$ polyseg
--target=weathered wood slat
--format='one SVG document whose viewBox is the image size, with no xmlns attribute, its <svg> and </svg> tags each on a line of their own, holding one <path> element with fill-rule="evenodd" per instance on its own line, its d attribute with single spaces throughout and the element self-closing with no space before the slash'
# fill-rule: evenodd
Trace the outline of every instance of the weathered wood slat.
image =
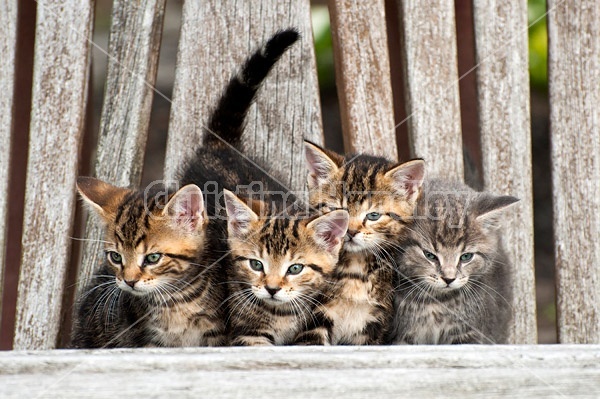
<svg viewBox="0 0 600 399">
<path fill-rule="evenodd" d="M 346 152 L 366 152 L 397 160 L 398 154 L 396 145 L 395 128 L 386 25 L 384 0 L 361 1 L 349 0 L 330 0 L 329 5 L 332 27 L 337 84 L 345 148 Z"/>
<path fill-rule="evenodd" d="M 418 0 L 397 0 L 401 25 L 400 30 L 404 76 L 407 120 L 412 154 L 424 158 L 427 163 L 427 176 L 431 176 L 463 179 L 463 164 L 457 58 L 454 2 L 445 0 L 433 0 L 425 2 Z"/>
<path fill-rule="evenodd" d="M 208 0 L 204 1 L 188 1 L 184 3 L 183 16 L 166 159 L 165 175 L 168 180 L 176 176 L 179 165 L 191 156 L 200 143 L 203 125 L 230 77 L 248 55 L 278 30 L 297 26 L 303 39 L 291 48 L 281 59 L 267 78 L 247 119 L 247 130 L 243 141 L 246 152 L 274 171 L 283 171 L 285 185 L 293 190 L 303 189 L 307 180 L 303 154 L 303 138 L 322 143 L 322 132 L 316 72 L 308 0 L 257 0 L 237 1 Z"/>
<path fill-rule="evenodd" d="M 10 164 L 11 135 L 13 124 L 13 96 L 15 81 L 16 53 L 17 13 L 17 0 L 9 0 L 0 3 L 0 60 L 0 93 L 4 93 L 0 97 L 0 287 L 3 287 L 5 263 L 6 238 L 8 227 L 8 196 Z M 0 321 L 1 323 L 2 296 L 0 294 Z"/>
<path fill-rule="evenodd" d="M 600 4 L 594 0 L 583 0 L 576 3 L 552 0 L 548 2 L 550 120 L 551 134 L 555 247 L 557 286 L 557 316 L 559 341 L 565 343 L 600 343 L 600 145 L 600 87 L 597 83 L 600 79 Z"/>
<path fill-rule="evenodd" d="M 14 345 L 15 349 L 48 349 L 55 347 L 61 318 L 61 307 L 66 271 L 70 255 L 72 224 L 75 207 L 75 181 L 77 170 L 77 156 L 84 125 L 90 58 L 90 39 L 93 21 L 93 1 L 65 0 L 59 3 L 38 2 L 37 15 L 31 122 L 31 136 L 28 159 L 26 196 L 22 243 L 23 248 L 19 284 Z"/>
<path fill-rule="evenodd" d="M 316 397 L 377 398 L 421 397 L 470 398 L 507 397 L 532 398 L 597 398 L 600 394 L 600 346 L 458 346 L 337 347 L 207 348 L 77 351 L 0 352 L 0 396 L 7 399 L 28 397 L 95 398 L 167 397 L 170 393 L 180 397 L 257 397 L 282 396 L 296 398 Z"/>
<path fill-rule="evenodd" d="M 158 59 L 163 23 L 165 0 L 145 0 L 140 3 L 126 0 L 118 0 L 113 3 L 112 24 L 108 53 L 109 54 L 106 87 L 101 119 L 97 155 L 94 172 L 95 176 L 118 186 L 137 187 L 140 183 L 158 63 Z M 97 219 L 90 215 L 87 220 L 84 249 L 82 261 L 79 272 L 77 291 L 79 295 L 102 260 L 102 228 Z"/>
<path fill-rule="evenodd" d="M 511 332 L 510 343 L 537 343 L 534 260 L 533 241 L 533 207 L 529 91 L 527 17 L 527 0 L 509 2 L 477 0 L 473 2 L 475 28 L 478 94 L 484 189 L 491 192 L 516 196 L 521 199 L 520 203 L 506 215 L 505 245 L 513 262 L 514 280 L 514 294 L 513 307 L 515 316 Z"/>
</svg>

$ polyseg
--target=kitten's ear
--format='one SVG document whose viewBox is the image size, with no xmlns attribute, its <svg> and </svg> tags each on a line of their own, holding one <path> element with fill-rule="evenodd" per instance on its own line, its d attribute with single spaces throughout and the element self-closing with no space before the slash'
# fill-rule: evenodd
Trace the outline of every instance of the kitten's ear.
<svg viewBox="0 0 600 399">
<path fill-rule="evenodd" d="M 98 179 L 90 177 L 78 177 L 77 182 L 77 190 L 88 206 L 104 219 L 108 221 L 113 220 L 119 205 L 123 199 L 131 190 L 114 186 Z"/>
<path fill-rule="evenodd" d="M 305 141 L 305 155 L 308 172 L 308 188 L 311 189 L 316 187 L 330 180 L 334 174 L 338 171 L 339 167 L 343 162 L 343 158 L 337 155 L 329 154 L 323 149 L 316 145 L 308 141 Z"/>
<path fill-rule="evenodd" d="M 346 234 L 349 222 L 349 215 L 347 211 L 343 210 L 335 210 L 319 217 L 307 224 L 307 228 L 311 231 L 316 242 L 321 245 L 329 251 L 337 253 L 341 248 L 344 238 Z"/>
<path fill-rule="evenodd" d="M 480 222 L 488 228 L 495 229 L 499 228 L 501 224 L 501 220 L 500 219 L 503 212 L 509 207 L 515 204 L 520 199 L 510 196 L 498 196 L 486 195 L 481 198 L 478 201 L 475 208 L 476 220 Z"/>
<path fill-rule="evenodd" d="M 424 181 L 425 173 L 425 165 L 424 161 L 420 159 L 413 160 L 403 163 L 386 172 L 385 176 L 390 182 L 393 188 L 400 194 L 406 197 L 410 203 L 415 203 L 419 196 Z"/>
<path fill-rule="evenodd" d="M 178 190 L 170 199 L 162 212 L 162 216 L 169 218 L 176 228 L 186 231 L 197 231 L 207 220 L 207 216 L 202 193 L 199 187 L 193 184 L 189 184 Z"/>
<path fill-rule="evenodd" d="M 241 237 L 247 235 L 250 230 L 250 224 L 253 222 L 259 220 L 257 214 L 248 206 L 234 194 L 228 190 L 223 190 L 224 194 L 227 215 L 228 217 L 228 232 L 230 236 Z"/>
</svg>

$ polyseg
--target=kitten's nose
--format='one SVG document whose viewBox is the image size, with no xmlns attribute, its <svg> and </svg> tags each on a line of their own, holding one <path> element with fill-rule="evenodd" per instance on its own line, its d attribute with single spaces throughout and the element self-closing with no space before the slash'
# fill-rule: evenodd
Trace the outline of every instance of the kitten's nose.
<svg viewBox="0 0 600 399">
<path fill-rule="evenodd" d="M 266 291 L 272 296 L 273 296 L 282 288 L 278 287 L 274 287 L 265 286 Z"/>
<path fill-rule="evenodd" d="M 448 278 L 442 277 L 442 280 L 448 285 L 450 285 L 454 280 L 455 282 L 456 278 Z"/>
<path fill-rule="evenodd" d="M 140 280 L 136 279 L 134 280 L 124 280 L 124 282 L 132 288 L 134 288 L 135 284 Z"/>
<path fill-rule="evenodd" d="M 347 233 L 348 238 L 353 238 L 358 232 L 358 230 L 353 230 L 349 229 L 348 228 Z"/>
</svg>

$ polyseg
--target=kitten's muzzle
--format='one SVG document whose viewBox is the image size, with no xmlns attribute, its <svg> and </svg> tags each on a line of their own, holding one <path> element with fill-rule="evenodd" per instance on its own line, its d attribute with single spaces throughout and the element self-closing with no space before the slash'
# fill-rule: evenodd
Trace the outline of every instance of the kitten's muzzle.
<svg viewBox="0 0 600 399">
<path fill-rule="evenodd" d="M 357 235 L 359 231 L 357 230 L 352 230 L 348 229 L 346 234 L 345 237 L 345 241 L 352 241 L 353 238 Z"/>
<path fill-rule="evenodd" d="M 448 286 L 457 279 L 455 278 L 450 278 L 442 277 L 442 279 Z"/>
<path fill-rule="evenodd" d="M 136 279 L 134 280 L 124 280 L 125 283 L 133 289 L 134 289 L 135 284 L 140 280 Z"/>
<path fill-rule="evenodd" d="M 270 297 L 274 297 L 276 293 L 280 291 L 282 289 L 279 287 L 273 287 L 265 286 L 265 290 L 272 296 Z"/>
</svg>

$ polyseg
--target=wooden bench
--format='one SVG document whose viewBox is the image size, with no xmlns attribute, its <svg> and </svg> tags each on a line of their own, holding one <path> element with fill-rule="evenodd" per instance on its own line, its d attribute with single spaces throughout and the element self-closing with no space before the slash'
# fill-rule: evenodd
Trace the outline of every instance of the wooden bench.
<svg viewBox="0 0 600 399">
<path fill-rule="evenodd" d="M 181 394 L 188 396 L 249 396 L 287 391 L 294 397 L 335 395 L 396 397 L 408 394 L 483 397 L 486 392 L 494 395 L 599 397 L 600 391 L 600 344 L 600 88 L 600 6 L 596 0 L 548 1 L 549 79 L 558 335 L 560 343 L 589 345 L 537 346 L 533 240 L 532 178 L 526 1 L 496 2 L 473 0 L 476 70 L 478 122 L 484 190 L 521 197 L 521 203 L 506 221 L 508 247 L 514 263 L 516 279 L 511 345 L 446 347 L 212 348 L 74 351 L 56 350 L 67 328 L 73 299 L 100 261 L 99 226 L 87 220 L 82 257 L 73 290 L 69 282 L 76 204 L 75 185 L 87 111 L 94 4 L 92 0 L 37 1 L 37 10 L 29 132 L 17 304 L 12 351 L 0 352 L 0 397 L 91 397 Z M 330 7 L 344 148 L 398 158 L 396 124 L 407 125 L 410 155 L 426 158 L 429 175 L 463 178 L 463 149 L 454 3 L 446 0 L 388 0 L 387 10 L 397 8 L 400 25 L 386 27 L 385 0 L 330 0 Z M 303 41 L 284 56 L 266 82 L 249 116 L 245 141 L 247 151 L 274 168 L 289 171 L 288 187 L 301 191 L 305 181 L 302 139 L 324 143 L 308 0 L 185 1 L 184 5 L 164 171 L 165 179 L 172 179 L 180 162 L 197 146 L 203 122 L 231 73 L 252 49 L 281 27 L 298 26 Z M 166 0 L 114 0 L 107 81 L 93 175 L 124 187 L 140 184 Z M 19 45 L 33 29 L 16 23 L 31 6 L 17 0 L 4 0 L 0 5 L 0 247 L 0 254 L 6 253 L 9 234 L 8 209 L 19 182 L 8 180 L 24 162 L 13 149 L 22 141 L 23 112 L 15 106 L 28 90 L 19 79 Z M 391 71 L 387 36 L 393 29 L 399 29 L 401 69 Z M 395 118 L 391 80 L 402 75 L 405 118 Z M 0 283 L 4 275 L 6 256 L 0 256 Z"/>
</svg>

